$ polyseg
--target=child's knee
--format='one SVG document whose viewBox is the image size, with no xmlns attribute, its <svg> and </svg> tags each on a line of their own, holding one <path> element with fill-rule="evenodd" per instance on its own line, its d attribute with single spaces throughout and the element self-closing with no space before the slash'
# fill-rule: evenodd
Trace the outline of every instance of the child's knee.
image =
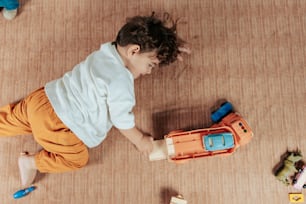
<svg viewBox="0 0 306 204">
<path fill-rule="evenodd" d="M 75 168 L 78 169 L 84 167 L 88 163 L 89 159 L 89 153 L 87 147 L 86 147 L 72 157 L 75 157 L 71 160 Z"/>
<path fill-rule="evenodd" d="M 85 150 L 81 153 L 79 158 L 77 162 L 76 161 L 77 165 L 77 168 L 81 168 L 87 165 L 87 164 L 89 160 L 89 154 L 87 149 Z"/>
</svg>

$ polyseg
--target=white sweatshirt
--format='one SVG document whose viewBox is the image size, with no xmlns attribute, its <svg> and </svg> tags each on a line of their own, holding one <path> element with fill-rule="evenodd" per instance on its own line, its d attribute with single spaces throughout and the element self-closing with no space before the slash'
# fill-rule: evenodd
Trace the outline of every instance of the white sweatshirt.
<svg viewBox="0 0 306 204">
<path fill-rule="evenodd" d="M 94 52 L 87 57 L 86 60 L 75 66 L 72 71 L 68 72 L 61 78 L 50 82 L 46 84 L 45 89 L 47 95 L 57 115 L 67 127 L 89 147 L 94 147 L 100 144 L 106 137 L 106 135 L 113 125 L 119 129 L 129 129 L 135 127 L 134 116 L 132 110 L 135 104 L 134 83 L 133 75 L 125 66 L 117 51 L 115 46 L 110 43 L 102 44 L 100 50 Z"/>
</svg>

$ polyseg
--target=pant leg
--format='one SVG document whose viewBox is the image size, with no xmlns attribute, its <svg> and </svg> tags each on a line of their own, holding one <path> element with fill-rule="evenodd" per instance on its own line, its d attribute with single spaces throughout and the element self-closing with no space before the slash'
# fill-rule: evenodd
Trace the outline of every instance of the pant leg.
<svg viewBox="0 0 306 204">
<path fill-rule="evenodd" d="M 27 118 L 27 112 L 25 108 L 25 101 L 23 100 L 19 102 L 14 104 L 10 104 L 0 108 L 0 136 L 14 136 L 19 135 L 30 134 L 32 133 L 30 125 Z"/>
<path fill-rule="evenodd" d="M 46 172 L 50 173 L 72 171 L 70 170 L 78 169 L 86 165 L 88 158 L 88 150 L 85 144 L 68 128 L 60 120 L 55 113 L 47 97 L 43 88 L 41 88 L 28 96 L 25 100 L 25 105 L 27 116 L 34 138 L 44 149 L 37 153 L 35 157 L 36 166 L 40 172 Z"/>
</svg>

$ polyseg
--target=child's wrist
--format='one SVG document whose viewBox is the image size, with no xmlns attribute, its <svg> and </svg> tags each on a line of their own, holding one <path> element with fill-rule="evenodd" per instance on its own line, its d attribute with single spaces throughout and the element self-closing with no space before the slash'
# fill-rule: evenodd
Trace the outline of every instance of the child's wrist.
<svg viewBox="0 0 306 204">
<path fill-rule="evenodd" d="M 135 141 L 135 145 L 138 146 L 140 145 L 144 137 L 145 137 L 144 134 L 140 134 L 136 140 Z"/>
</svg>

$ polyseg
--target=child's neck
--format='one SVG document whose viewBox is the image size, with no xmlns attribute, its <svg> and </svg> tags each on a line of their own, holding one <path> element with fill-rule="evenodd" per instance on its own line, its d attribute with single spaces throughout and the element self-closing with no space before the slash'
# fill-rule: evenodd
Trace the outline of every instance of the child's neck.
<svg viewBox="0 0 306 204">
<path fill-rule="evenodd" d="M 127 51 L 126 47 L 122 47 L 118 45 L 117 44 L 116 48 L 126 68 L 127 66 L 128 68 L 128 62 Z"/>
</svg>

